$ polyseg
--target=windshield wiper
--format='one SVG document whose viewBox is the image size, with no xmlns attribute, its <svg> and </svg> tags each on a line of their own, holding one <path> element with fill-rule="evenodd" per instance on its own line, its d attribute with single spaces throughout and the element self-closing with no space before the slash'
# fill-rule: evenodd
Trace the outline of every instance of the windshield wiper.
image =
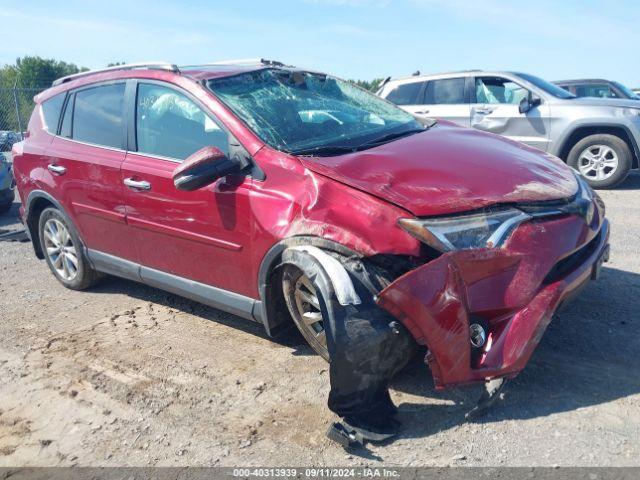
<svg viewBox="0 0 640 480">
<path fill-rule="evenodd" d="M 339 145 L 335 145 L 317 146 L 304 149 L 294 150 L 289 153 L 296 155 L 316 155 L 320 156 L 325 155 L 329 156 L 334 155 L 338 155 L 348 153 L 352 153 L 377 146 L 408 135 L 426 131 L 428 127 L 424 128 L 412 129 L 400 132 L 396 132 L 387 134 L 362 144 L 353 146 Z"/>
<path fill-rule="evenodd" d="M 357 148 L 353 146 L 332 145 L 328 145 L 324 146 L 321 145 L 304 149 L 294 150 L 289 153 L 296 155 L 320 155 L 318 156 L 327 155 L 336 155 L 356 152 Z"/>
<path fill-rule="evenodd" d="M 423 128 L 406 130 L 401 132 L 390 133 L 364 143 L 355 147 L 359 150 L 372 147 L 383 144 L 402 137 L 411 135 L 417 133 L 426 131 L 429 127 Z"/>
</svg>

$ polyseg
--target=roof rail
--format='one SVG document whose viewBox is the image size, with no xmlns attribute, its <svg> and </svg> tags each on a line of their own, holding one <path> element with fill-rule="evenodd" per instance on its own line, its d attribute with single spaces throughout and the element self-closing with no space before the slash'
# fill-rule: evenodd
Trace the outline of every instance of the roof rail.
<svg viewBox="0 0 640 480">
<path fill-rule="evenodd" d="M 287 65 L 282 62 L 274 60 L 270 60 L 262 58 L 250 58 L 246 59 L 240 59 L 226 60 L 211 62 L 203 64 L 193 65 L 187 65 L 190 67 L 223 66 L 226 65 L 264 65 L 285 67 L 291 65 Z M 184 68 L 185 66 L 181 66 Z"/>
<path fill-rule="evenodd" d="M 166 62 L 142 62 L 140 63 L 135 63 L 112 66 L 113 67 L 107 67 L 103 69 L 92 70 L 78 73 L 62 77 L 53 81 L 52 86 L 56 86 L 82 77 L 98 73 L 122 70 L 147 69 L 165 70 L 178 73 L 180 72 L 177 65 Z"/>
</svg>

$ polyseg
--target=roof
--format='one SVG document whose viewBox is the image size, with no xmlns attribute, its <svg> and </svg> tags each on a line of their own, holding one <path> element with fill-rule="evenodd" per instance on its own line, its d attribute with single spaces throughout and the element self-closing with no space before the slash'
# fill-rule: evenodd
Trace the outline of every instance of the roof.
<svg viewBox="0 0 640 480">
<path fill-rule="evenodd" d="M 564 80 L 554 81 L 551 83 L 558 84 L 569 84 L 592 83 L 611 83 L 611 81 L 610 80 L 595 78 L 592 78 L 588 79 L 582 79 Z"/>
<path fill-rule="evenodd" d="M 444 72 L 429 74 L 414 74 L 398 77 L 392 77 L 390 81 L 411 80 L 411 79 L 418 80 L 424 78 L 440 76 L 456 75 L 467 74 L 475 72 L 483 72 L 482 70 L 474 69 L 467 69 L 469 70 L 452 71 Z"/>
<path fill-rule="evenodd" d="M 207 78 L 213 78 L 233 75 L 267 67 L 289 67 L 280 62 L 263 59 L 247 59 L 245 60 L 234 60 L 215 62 L 207 64 L 182 66 L 178 67 L 177 65 L 166 62 L 147 62 L 116 65 L 102 69 L 85 71 L 62 77 L 55 80 L 52 84 L 54 87 L 77 79 L 108 72 L 140 70 L 154 70 L 169 71 L 178 74 L 186 75 L 196 79 Z"/>
<path fill-rule="evenodd" d="M 130 78 L 150 78 L 160 80 L 175 80 L 181 78 L 186 78 L 197 81 L 219 78 L 267 68 L 294 68 L 281 62 L 262 59 L 249 59 L 247 60 L 231 60 L 199 65 L 178 66 L 167 62 L 149 62 L 120 65 L 97 70 L 82 72 L 60 78 L 53 82 L 52 87 L 35 96 L 34 101 L 39 102 L 47 99 L 56 94 L 69 89 L 97 82 Z M 135 70 L 135 74 L 131 73 Z"/>
<path fill-rule="evenodd" d="M 263 69 L 269 66 L 264 64 L 242 65 L 224 65 L 220 65 L 184 66 L 179 67 L 180 73 L 193 79 L 198 81 L 235 75 L 252 71 Z"/>
</svg>

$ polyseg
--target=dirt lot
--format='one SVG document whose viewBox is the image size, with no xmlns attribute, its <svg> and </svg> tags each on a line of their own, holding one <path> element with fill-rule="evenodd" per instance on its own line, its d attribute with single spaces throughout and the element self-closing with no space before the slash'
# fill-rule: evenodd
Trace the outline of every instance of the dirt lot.
<svg viewBox="0 0 640 480">
<path fill-rule="evenodd" d="M 503 400 L 483 420 L 465 424 L 464 415 L 479 394 L 477 386 L 443 393 L 435 392 L 428 370 L 418 357 L 394 382 L 392 394 L 405 427 L 399 440 L 386 445 L 372 446 L 359 457 L 326 440 L 325 433 L 332 416 L 325 406 L 328 389 L 328 368 L 293 331 L 275 340 L 268 339 L 258 325 L 151 288 L 111 277 L 89 292 L 70 292 L 56 282 L 44 263 L 35 259 L 29 243 L 0 243 L 0 466 L 99 465 L 119 466 L 174 465 L 352 465 L 381 462 L 390 465 L 490 465 L 537 466 L 560 465 L 640 465 L 640 328 L 640 174 L 635 173 L 619 190 L 602 192 L 613 224 L 612 257 L 600 280 L 592 284 L 564 312 L 557 314 L 527 369 L 508 386 Z M 10 214 L 0 216 L 0 229 L 16 228 L 17 203 Z"/>
</svg>

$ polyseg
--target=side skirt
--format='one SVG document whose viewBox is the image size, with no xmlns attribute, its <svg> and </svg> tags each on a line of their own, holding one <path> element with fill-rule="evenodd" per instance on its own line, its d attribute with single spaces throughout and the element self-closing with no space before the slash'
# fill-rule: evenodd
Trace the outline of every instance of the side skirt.
<svg viewBox="0 0 640 480">
<path fill-rule="evenodd" d="M 136 281 L 182 296 L 206 305 L 247 319 L 262 323 L 262 319 L 255 315 L 262 311 L 260 301 L 232 292 L 198 282 L 154 269 L 108 254 L 90 249 L 86 249 L 87 257 L 95 269 L 101 272 Z"/>
</svg>

